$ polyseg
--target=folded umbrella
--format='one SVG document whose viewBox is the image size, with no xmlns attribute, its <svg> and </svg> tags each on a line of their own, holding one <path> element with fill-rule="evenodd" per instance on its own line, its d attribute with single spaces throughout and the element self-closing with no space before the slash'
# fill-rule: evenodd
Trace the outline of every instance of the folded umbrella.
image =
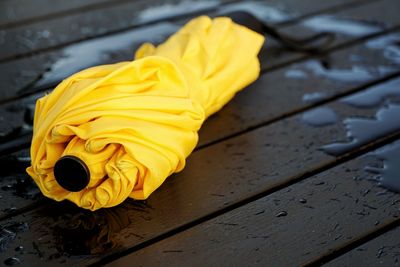
<svg viewBox="0 0 400 267">
<path fill-rule="evenodd" d="M 58 201 L 69 200 L 86 209 L 95 210 L 104 207 L 111 207 L 119 204 L 129 197 L 141 200 L 145 199 L 164 182 L 168 176 L 183 169 L 185 165 L 185 160 L 194 149 L 198 141 L 198 131 L 206 118 L 220 109 L 240 90 L 258 78 L 260 67 L 257 55 L 264 42 L 263 36 L 225 17 L 211 18 L 202 16 L 192 20 L 164 43 L 156 47 L 146 42 L 137 50 L 134 61 L 93 67 L 79 72 L 64 80 L 49 94 L 39 99 L 36 103 L 31 151 L 31 165 L 27 170 L 38 185 L 44 195 Z"/>
</svg>

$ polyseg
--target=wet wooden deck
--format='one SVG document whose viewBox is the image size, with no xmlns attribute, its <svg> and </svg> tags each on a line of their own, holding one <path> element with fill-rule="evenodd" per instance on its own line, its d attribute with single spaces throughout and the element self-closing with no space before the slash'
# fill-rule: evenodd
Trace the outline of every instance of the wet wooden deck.
<svg viewBox="0 0 400 267">
<path fill-rule="evenodd" d="M 396 0 L 330 0 L 213 1 L 189 3 L 172 0 L 160 6 L 160 1 L 99 0 L 95 1 L 4 0 L 0 4 L 0 176 L 0 263 L 30 266 L 304 266 L 400 266 L 400 195 L 396 192 L 400 187 L 400 2 Z M 290 52 L 267 36 L 267 42 L 261 54 L 262 72 L 258 80 L 236 96 L 234 100 L 207 121 L 201 130 L 198 148 L 189 158 L 185 170 L 171 177 L 145 202 L 129 200 L 117 207 L 90 213 L 67 203 L 58 203 L 43 197 L 24 170 L 29 163 L 29 149 L 34 101 L 69 74 L 89 66 L 131 59 L 135 48 L 143 41 L 160 42 L 190 18 L 199 14 L 215 15 L 234 9 L 250 11 L 278 29 L 289 34 L 303 36 L 321 31 L 333 31 L 336 35 L 335 41 L 320 55 Z"/>
</svg>

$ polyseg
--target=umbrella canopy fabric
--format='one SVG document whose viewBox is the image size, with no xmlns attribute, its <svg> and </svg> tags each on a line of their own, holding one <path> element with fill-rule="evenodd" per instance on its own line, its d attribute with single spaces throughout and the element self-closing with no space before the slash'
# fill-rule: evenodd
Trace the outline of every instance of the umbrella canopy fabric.
<svg viewBox="0 0 400 267">
<path fill-rule="evenodd" d="M 264 42 L 263 36 L 247 28 L 234 23 L 227 17 L 212 18 L 201 16 L 190 21 L 164 43 L 156 47 L 147 43 L 142 45 L 138 50 L 133 61 L 93 67 L 79 72 L 61 82 L 52 92 L 37 101 L 35 110 L 33 136 L 31 147 L 31 166 L 26 170 L 37 184 L 44 195 L 57 201 L 68 200 L 85 209 L 96 210 L 103 207 L 111 207 L 119 204 L 129 197 L 142 200 L 146 198 L 163 183 L 168 176 L 183 169 L 185 165 L 185 160 L 194 149 L 198 141 L 198 131 L 206 118 L 220 109 L 240 90 L 258 78 L 260 67 L 257 55 Z M 90 181 L 83 190 L 76 192 L 67 191 L 56 180 L 54 174 L 54 166 L 59 159 L 65 155 L 79 157 L 86 165 L 90 172 Z M 68 178 L 73 182 L 77 177 L 72 176 Z"/>
</svg>

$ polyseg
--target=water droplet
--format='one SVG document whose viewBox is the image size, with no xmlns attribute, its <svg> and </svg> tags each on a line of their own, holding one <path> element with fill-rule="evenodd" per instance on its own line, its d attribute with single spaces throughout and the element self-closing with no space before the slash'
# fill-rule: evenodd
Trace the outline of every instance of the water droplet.
<svg viewBox="0 0 400 267">
<path fill-rule="evenodd" d="M 395 96 L 400 97 L 400 77 L 371 87 L 358 93 L 356 93 L 344 98 L 341 102 L 360 108 L 368 108 L 376 106 L 382 103 L 384 99 L 390 96 Z"/>
<path fill-rule="evenodd" d="M 376 114 L 376 119 L 358 118 L 348 118 L 343 121 L 346 127 L 349 142 L 339 143 L 333 143 L 323 146 L 321 149 L 328 154 L 338 156 L 346 153 L 354 149 L 379 138 L 400 130 L 400 120 L 398 119 L 400 116 L 400 105 L 395 105 L 389 104 L 389 105 L 378 110 Z"/>
<path fill-rule="evenodd" d="M 13 185 L 9 184 L 6 185 L 1 188 L 1 189 L 5 191 L 8 191 L 13 189 Z"/>
<path fill-rule="evenodd" d="M 19 264 L 20 262 L 21 261 L 17 258 L 15 257 L 11 257 L 9 258 L 5 260 L 4 259 L 4 264 L 9 266 L 13 266 Z"/>
<path fill-rule="evenodd" d="M 336 114 L 331 108 L 325 107 L 319 107 L 321 108 L 316 108 L 304 113 L 303 112 L 302 119 L 303 121 L 310 125 L 315 126 L 324 126 L 333 124 L 337 122 L 338 118 Z"/>
<path fill-rule="evenodd" d="M 285 211 L 281 211 L 277 213 L 276 216 L 277 217 L 284 217 L 288 215 L 289 214 Z"/>
<path fill-rule="evenodd" d="M 302 98 L 303 102 L 308 103 L 316 103 L 321 101 L 327 98 L 328 96 L 328 94 L 323 92 L 314 92 L 312 93 L 304 94 Z"/>
<path fill-rule="evenodd" d="M 307 73 L 302 70 L 298 69 L 290 69 L 285 72 L 285 76 L 286 78 L 297 79 L 306 79 L 308 75 L 307 74 Z"/>
<path fill-rule="evenodd" d="M 47 30 L 44 30 L 40 31 L 37 33 L 40 38 L 42 38 L 46 39 L 50 37 L 51 33 L 51 32 Z"/>
<path fill-rule="evenodd" d="M 299 202 L 303 204 L 307 203 L 307 200 L 303 198 L 301 198 L 300 197 Z"/>
</svg>

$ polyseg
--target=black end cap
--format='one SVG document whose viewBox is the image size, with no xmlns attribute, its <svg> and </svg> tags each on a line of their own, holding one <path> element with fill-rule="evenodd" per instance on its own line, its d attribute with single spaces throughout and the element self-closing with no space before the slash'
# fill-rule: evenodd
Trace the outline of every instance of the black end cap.
<svg viewBox="0 0 400 267">
<path fill-rule="evenodd" d="M 90 178 L 90 172 L 86 164 L 82 160 L 77 157 L 68 155 L 60 158 L 56 163 L 54 167 L 54 175 L 56 180 L 60 186 L 69 191 L 74 192 L 78 192 L 85 188 L 89 184 Z"/>
</svg>

